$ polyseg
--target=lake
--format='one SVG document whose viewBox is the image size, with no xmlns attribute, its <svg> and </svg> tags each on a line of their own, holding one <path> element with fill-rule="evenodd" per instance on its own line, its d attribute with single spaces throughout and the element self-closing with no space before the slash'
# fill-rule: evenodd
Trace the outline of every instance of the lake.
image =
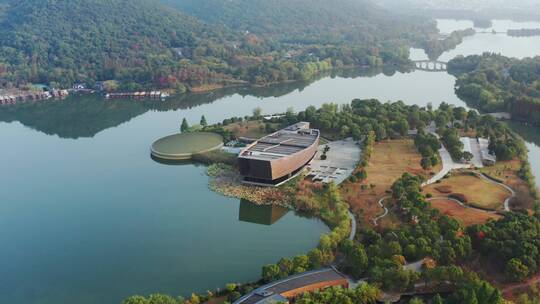
<svg viewBox="0 0 540 304">
<path fill-rule="evenodd" d="M 273 223 L 261 221 L 261 214 L 271 214 L 271 210 L 254 207 L 247 214 L 238 199 L 230 199 L 209 191 L 205 167 L 192 165 L 172 166 L 156 163 L 150 158 L 149 145 L 155 138 L 168 132 L 167 128 L 149 128 L 146 119 L 134 119 L 131 123 L 103 131 L 92 138 L 64 139 L 28 129 L 18 123 L 0 124 L 0 135 L 2 139 L 0 213 L 0 267 L 2 274 L 0 281 L 0 303 L 118 303 L 130 294 L 160 292 L 177 295 L 221 287 L 228 282 L 242 282 L 259 279 L 261 265 L 274 262 L 282 256 L 291 256 L 306 252 L 316 246 L 320 235 L 329 229 L 319 221 L 300 217 L 289 211 Z"/>
<path fill-rule="evenodd" d="M 446 73 L 375 71 L 351 71 L 323 77 L 311 83 L 293 83 L 264 88 L 236 88 L 201 94 L 174 97 L 164 102 L 105 101 L 97 97 L 90 96 L 11 108 L 0 108 L 0 135 L 2 146 L 0 161 L 0 242 L 2 248 L 0 255 L 0 303 L 118 303 L 128 295 L 161 292 L 176 295 L 221 287 L 230 282 L 243 282 L 258 279 L 262 265 L 276 261 L 281 257 L 306 252 L 316 245 L 320 234 L 329 230 L 321 221 L 299 217 L 291 212 L 280 212 L 280 217 L 271 219 L 272 210 L 257 208 L 236 199 L 226 198 L 209 191 L 204 167 L 190 164 L 173 166 L 156 163 L 150 157 L 149 146 L 157 138 L 177 132 L 184 117 L 192 124 L 197 123 L 203 114 L 211 124 L 232 116 L 250 115 L 254 107 L 261 107 L 266 114 L 283 112 L 290 107 L 300 111 L 309 105 L 319 106 L 325 102 L 347 103 L 356 98 L 375 98 L 385 101 L 403 100 L 406 104 L 437 105 L 444 101 L 460 106 L 466 106 L 454 93 L 454 77 Z M 444 61 L 460 54 L 468 55 L 491 51 L 517 57 L 540 55 L 540 37 L 513 38 L 500 34 L 476 34 L 439 58 Z M 526 139 L 534 172 L 540 177 L 540 129 L 513 124 L 516 131 Z M 469 21 L 439 20 L 441 32 L 473 26 Z M 540 23 L 523 24 L 509 21 L 494 21 L 496 30 L 526 27 L 540 27 Z M 426 55 L 420 50 L 412 50 L 411 59 L 423 59 Z"/>
</svg>

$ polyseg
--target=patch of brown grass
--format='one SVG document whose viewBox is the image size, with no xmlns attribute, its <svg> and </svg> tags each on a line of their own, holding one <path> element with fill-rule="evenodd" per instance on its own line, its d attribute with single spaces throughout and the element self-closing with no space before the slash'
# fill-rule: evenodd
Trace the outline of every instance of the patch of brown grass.
<svg viewBox="0 0 540 304">
<path fill-rule="evenodd" d="M 438 209 L 441 213 L 458 220 L 462 222 L 466 226 L 485 223 L 489 220 L 496 220 L 501 218 L 501 215 L 486 212 L 475 209 L 465 207 L 460 205 L 453 201 L 441 199 L 437 200 L 430 201 L 433 208 Z"/>
<path fill-rule="evenodd" d="M 373 218 L 383 213 L 382 209 L 378 204 L 379 199 L 387 195 L 386 191 L 390 190 L 392 184 L 405 173 L 430 175 L 431 170 L 423 170 L 420 164 L 421 156 L 417 151 L 412 140 L 406 139 L 401 140 L 389 140 L 375 143 L 371 159 L 366 170 L 368 176 L 366 181 L 354 183 L 346 182 L 342 188 L 343 196 L 358 216 L 364 220 L 361 222 L 371 226 Z M 390 217 L 381 220 L 381 225 L 386 224 L 391 226 L 395 224 Z M 363 184 L 366 189 L 360 189 Z"/>
<path fill-rule="evenodd" d="M 496 210 L 501 208 L 505 199 L 506 199 L 511 195 L 505 189 L 500 186 L 490 183 L 476 176 L 456 173 L 447 179 L 443 179 L 440 184 L 436 184 L 426 187 L 425 191 L 431 193 L 437 193 L 437 189 L 442 187 L 452 189 L 453 193 L 463 194 L 467 200 L 469 205 L 484 209 Z"/>
<path fill-rule="evenodd" d="M 487 174 L 490 176 L 503 181 L 507 185 L 511 187 L 516 193 L 516 197 L 511 202 L 511 209 L 532 209 L 534 204 L 534 199 L 531 195 L 528 184 L 520 178 L 517 174 L 521 167 L 522 166 L 521 161 L 516 159 L 516 160 L 498 162 L 493 166 L 481 169 L 482 172 Z"/>
<path fill-rule="evenodd" d="M 237 137 L 246 137 L 256 139 L 263 137 L 268 134 L 265 129 L 265 122 L 258 120 L 251 121 L 247 121 L 232 123 L 224 127 L 224 129 L 228 130 Z"/>
</svg>

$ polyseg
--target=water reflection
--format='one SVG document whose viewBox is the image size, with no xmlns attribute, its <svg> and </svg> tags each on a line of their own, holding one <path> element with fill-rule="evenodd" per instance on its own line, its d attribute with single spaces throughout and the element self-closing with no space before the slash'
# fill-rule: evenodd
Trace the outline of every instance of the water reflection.
<svg viewBox="0 0 540 304">
<path fill-rule="evenodd" d="M 259 98 L 278 98 L 289 94 L 294 91 L 302 92 L 306 87 L 318 80 L 329 77 L 334 78 L 338 77 L 343 78 L 372 77 L 382 73 L 388 76 L 393 75 L 397 71 L 396 67 L 387 67 L 383 69 L 350 69 L 325 73 L 310 81 L 302 81 L 287 83 L 264 87 L 236 87 L 223 89 L 205 93 L 185 94 L 174 96 L 164 101 L 148 100 L 106 100 L 99 95 L 72 96 L 63 100 L 51 100 L 43 102 L 19 104 L 12 106 L 0 106 L 0 122 L 11 122 L 18 121 L 26 126 L 49 135 L 56 135 L 62 138 L 69 138 L 73 139 L 93 137 L 98 133 L 107 129 L 116 127 L 148 111 L 155 111 L 162 112 L 195 108 L 204 104 L 209 104 L 215 101 L 237 95 L 242 97 L 251 96 Z"/>
<path fill-rule="evenodd" d="M 200 164 L 198 163 L 188 159 L 180 160 L 171 160 L 163 159 L 156 157 L 150 153 L 150 158 L 157 163 L 164 165 L 172 166 L 176 166 L 193 165 L 197 166 Z"/>
<path fill-rule="evenodd" d="M 240 221 L 252 223 L 269 226 L 275 223 L 288 213 L 288 209 L 280 206 L 272 205 L 257 205 L 247 200 L 242 199 L 240 202 L 239 211 L 239 219 Z"/>
<path fill-rule="evenodd" d="M 239 206 L 238 217 L 239 221 L 251 223 L 268 226 L 272 225 L 278 221 L 290 211 L 287 208 L 275 205 L 259 205 L 241 198 Z M 192 165 L 199 166 L 199 163 L 189 160 L 166 160 L 154 157 L 153 155 L 150 155 L 151 159 L 160 164 L 164 165 L 177 166 Z"/>
<path fill-rule="evenodd" d="M 511 122 L 509 123 L 513 130 L 517 133 L 522 137 L 523 137 L 526 142 L 534 144 L 537 146 L 540 146 L 540 127 L 531 126 L 531 125 L 518 122 Z"/>
</svg>

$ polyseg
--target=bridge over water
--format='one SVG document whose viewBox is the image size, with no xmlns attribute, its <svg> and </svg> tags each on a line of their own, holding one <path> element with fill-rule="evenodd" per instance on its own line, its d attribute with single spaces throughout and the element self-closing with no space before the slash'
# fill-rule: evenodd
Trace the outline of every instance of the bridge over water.
<svg viewBox="0 0 540 304">
<path fill-rule="evenodd" d="M 412 61 L 415 65 L 416 70 L 426 71 L 431 72 L 443 72 L 447 70 L 447 62 L 440 61 L 424 60 L 419 60 L 417 61 Z"/>
</svg>

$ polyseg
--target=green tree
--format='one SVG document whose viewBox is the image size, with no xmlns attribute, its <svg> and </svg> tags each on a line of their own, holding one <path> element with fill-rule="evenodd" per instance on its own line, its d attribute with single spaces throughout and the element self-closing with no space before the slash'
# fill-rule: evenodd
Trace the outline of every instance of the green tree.
<svg viewBox="0 0 540 304">
<path fill-rule="evenodd" d="M 506 266 L 506 274 L 509 279 L 513 281 L 521 281 L 525 279 L 528 275 L 529 274 L 529 270 L 527 266 L 522 263 L 519 259 L 515 258 L 514 258 L 510 260 L 509 260 Z"/>
<path fill-rule="evenodd" d="M 260 119 L 262 115 L 262 108 L 260 107 L 255 107 L 257 108 L 253 109 L 253 118 L 256 119 Z"/>
<path fill-rule="evenodd" d="M 437 294 L 432 300 L 432 304 L 444 304 L 444 302 L 441 296 L 439 295 L 441 294 Z"/>
<path fill-rule="evenodd" d="M 183 118 L 180 129 L 182 133 L 186 132 L 189 128 L 189 125 L 186 119 L 187 118 Z"/>
<path fill-rule="evenodd" d="M 309 259 L 307 255 L 298 255 L 293 258 L 293 264 L 295 269 L 297 268 L 308 269 L 309 267 Z"/>
<path fill-rule="evenodd" d="M 177 304 L 177 301 L 173 298 L 171 296 L 159 294 L 153 294 L 149 296 L 148 301 L 149 304 Z M 192 304 L 196 304 L 198 303 L 194 303 Z"/>
<path fill-rule="evenodd" d="M 263 266 L 262 271 L 262 277 L 265 282 L 270 282 L 276 280 L 280 278 L 280 269 L 278 265 L 274 264 L 271 264 Z"/>
<path fill-rule="evenodd" d="M 467 151 L 464 151 L 463 154 L 463 159 L 468 162 L 472 160 L 474 156 L 473 154 Z"/>
<path fill-rule="evenodd" d="M 280 273 L 282 278 L 286 277 L 291 274 L 292 274 L 294 268 L 294 264 L 293 263 L 290 259 L 286 258 L 281 258 L 278 262 L 278 266 L 280 269 Z"/>
<path fill-rule="evenodd" d="M 368 257 L 364 248 L 362 245 L 354 245 L 352 249 L 347 254 L 346 259 L 347 257 L 347 263 L 351 268 L 351 274 L 356 278 L 360 278 L 367 269 L 368 263 Z"/>
<path fill-rule="evenodd" d="M 236 290 L 237 286 L 235 283 L 230 283 L 226 284 L 226 290 L 230 292 L 232 292 Z"/>
<path fill-rule="evenodd" d="M 200 120 L 200 125 L 204 127 L 207 126 L 207 121 L 204 115 L 203 114 Z"/>
<path fill-rule="evenodd" d="M 201 299 L 200 298 L 197 294 L 193 293 L 192 294 L 189 301 L 190 304 L 199 304 L 201 303 Z"/>
<path fill-rule="evenodd" d="M 137 296 L 132 296 L 123 301 L 123 304 L 149 304 L 149 302 L 145 297 L 136 295 Z"/>
</svg>

